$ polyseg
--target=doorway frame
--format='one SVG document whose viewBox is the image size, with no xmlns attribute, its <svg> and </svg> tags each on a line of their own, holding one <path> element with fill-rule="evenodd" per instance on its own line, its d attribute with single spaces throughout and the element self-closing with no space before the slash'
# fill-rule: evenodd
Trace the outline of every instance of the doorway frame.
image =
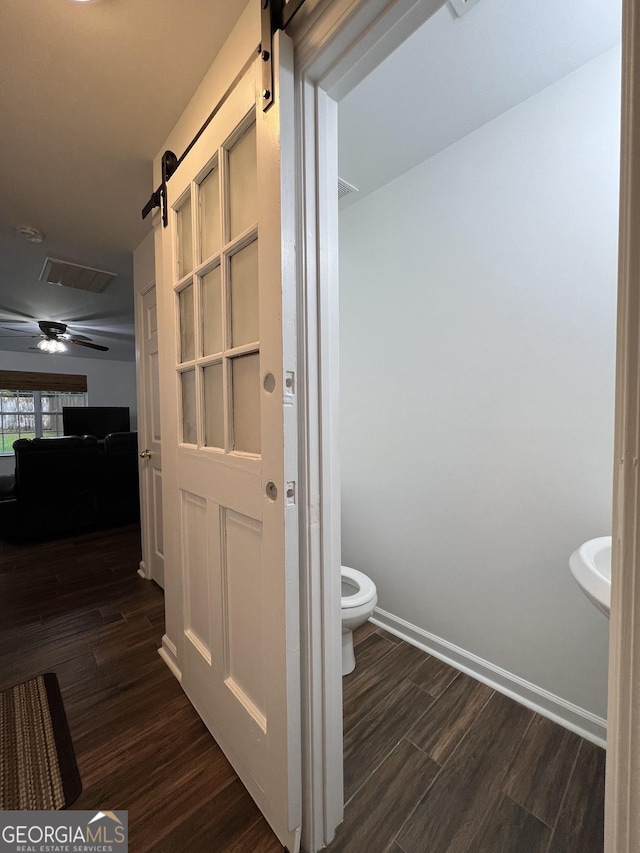
<svg viewBox="0 0 640 853">
<path fill-rule="evenodd" d="M 330 841 L 342 816 L 342 740 L 339 623 L 340 507 L 338 351 L 338 202 L 329 188 L 337 186 L 337 102 L 447 1 L 443 0 L 307 0 L 287 31 L 294 38 L 296 78 L 299 281 L 301 421 L 300 427 L 301 495 L 301 563 L 305 568 L 301 592 L 303 708 L 303 848 L 315 851 Z M 640 59 L 640 0 L 623 0 L 621 178 L 614 464 L 613 469 L 613 538 L 606 789 L 605 853 L 634 853 L 640 846 L 640 813 L 634 806 L 640 793 L 640 480 L 638 473 L 640 442 L 640 249 L 632 237 L 640 231 L 640 182 L 633 183 L 640 161 L 640 86 L 634 81 L 633 68 Z"/>
<path fill-rule="evenodd" d="M 331 188 L 337 187 L 337 103 L 447 1 L 437 0 L 307 0 L 286 32 L 293 37 L 295 55 L 296 157 L 298 213 L 298 292 L 300 468 L 301 632 L 303 779 L 302 848 L 314 852 L 330 842 L 343 815 L 343 762 L 340 581 L 341 545 L 340 507 L 338 350 L 338 200 Z"/>
<path fill-rule="evenodd" d="M 616 348 L 616 372 L 611 604 L 605 818 L 605 853 L 632 853 L 640 848 L 640 814 L 637 805 L 640 788 L 640 536 L 640 480 L 638 473 L 640 434 L 640 247 L 634 238 L 640 227 L 640 189 L 636 177 L 640 162 L 640 88 L 634 74 L 640 55 L 640 8 L 638 0 L 623 0 L 622 39 L 622 90 L 618 302 Z"/>
</svg>

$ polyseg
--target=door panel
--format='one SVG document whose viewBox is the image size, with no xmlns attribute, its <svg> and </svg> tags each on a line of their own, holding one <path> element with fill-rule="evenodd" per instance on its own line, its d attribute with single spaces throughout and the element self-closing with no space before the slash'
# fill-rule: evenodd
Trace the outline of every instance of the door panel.
<svg viewBox="0 0 640 853">
<path fill-rule="evenodd" d="M 266 731 L 265 684 L 265 670 L 261 643 L 256 645 L 255 638 L 261 636 L 264 626 L 262 603 L 262 568 L 261 564 L 262 526 L 258 521 L 225 508 L 222 513 L 225 546 L 222 571 L 222 584 L 223 596 L 222 607 L 225 635 L 223 641 L 224 655 L 224 677 L 234 694 L 264 731 Z"/>
<path fill-rule="evenodd" d="M 180 576 L 183 603 L 180 671 L 184 690 L 285 846 L 294 851 L 298 846 L 301 811 L 298 557 L 296 507 L 284 498 L 297 476 L 297 428 L 292 395 L 284 392 L 284 374 L 295 374 L 295 281 L 284 282 L 283 269 L 289 274 L 295 224 L 293 206 L 281 204 L 283 180 L 279 144 L 293 135 L 291 73 L 278 70 L 286 81 L 286 109 L 277 100 L 266 114 L 261 111 L 261 63 L 259 59 L 235 87 L 168 183 L 170 252 L 165 253 L 165 286 L 170 289 L 165 305 L 172 306 L 165 337 L 174 351 L 165 376 L 169 392 L 163 414 L 174 437 L 175 481 L 165 499 L 172 525 L 173 558 Z M 281 33 L 275 43 L 285 42 L 290 61 L 290 42 Z"/>
<path fill-rule="evenodd" d="M 161 471 L 154 466 L 152 469 L 152 505 L 154 517 L 153 537 L 152 540 L 154 553 L 162 559 L 164 554 L 163 518 L 162 479 Z M 158 582 L 158 579 L 152 573 L 152 578 Z"/>
<path fill-rule="evenodd" d="M 160 396 L 158 355 L 157 350 L 148 353 L 147 360 L 147 372 L 151 380 L 149 389 L 151 394 L 150 407 L 149 412 L 150 416 L 149 431 L 148 436 L 150 441 L 159 443 L 161 439 Z"/>
<path fill-rule="evenodd" d="M 211 627 L 210 590 L 207 551 L 207 500 L 183 490 L 182 496 L 183 566 L 184 590 L 184 624 L 185 636 L 193 645 L 197 654 L 203 655 L 210 664 L 211 656 L 211 640 L 210 633 Z"/>
</svg>

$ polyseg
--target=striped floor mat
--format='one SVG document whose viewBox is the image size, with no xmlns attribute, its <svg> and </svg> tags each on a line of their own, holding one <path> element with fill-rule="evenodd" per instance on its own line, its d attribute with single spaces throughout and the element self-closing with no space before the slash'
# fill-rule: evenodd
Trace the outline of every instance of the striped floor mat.
<svg viewBox="0 0 640 853">
<path fill-rule="evenodd" d="M 78 798 L 82 787 L 57 679 L 55 673 L 47 673 L 0 693 L 0 810 L 54 810 L 67 808 Z"/>
</svg>

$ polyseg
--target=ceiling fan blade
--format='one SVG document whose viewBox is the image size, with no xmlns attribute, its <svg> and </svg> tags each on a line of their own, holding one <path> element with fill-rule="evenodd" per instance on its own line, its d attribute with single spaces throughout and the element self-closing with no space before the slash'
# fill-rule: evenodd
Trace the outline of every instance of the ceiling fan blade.
<svg viewBox="0 0 640 853">
<path fill-rule="evenodd" d="M 76 341 L 86 341 L 88 342 L 93 340 L 92 338 L 81 334 L 71 334 L 67 333 L 62 335 L 59 335 L 59 339 L 65 341 L 71 341 L 72 339 Z"/>
<path fill-rule="evenodd" d="M 116 331 L 109 328 L 94 328 L 84 327 L 83 332 L 91 333 L 92 336 L 98 336 L 109 339 L 113 341 L 120 341 L 128 342 L 133 341 L 134 337 L 133 332 L 129 333 Z M 73 337 L 80 337 L 80 335 L 76 336 L 75 332 L 71 332 Z M 0 7 L 1 5 L 1 0 L 0 1 Z"/>
<path fill-rule="evenodd" d="M 23 331 L 15 329 L 10 327 L 4 326 L 0 327 L 0 328 L 5 329 L 12 332 L 17 333 L 16 336 L 21 335 L 29 335 L 29 333 L 27 330 Z M 6 337 L 8 336 L 3 336 Z"/>
<path fill-rule="evenodd" d="M 21 323 L 34 323 L 38 321 L 29 315 L 3 305 L 0 305 L 0 313 L 4 315 L 2 318 L 4 322 Z"/>
<path fill-rule="evenodd" d="M 85 341 L 71 338 L 71 339 L 66 340 L 66 343 L 69 343 L 83 346 L 97 350 L 105 352 L 109 350 L 109 347 L 103 346 Z"/>
<path fill-rule="evenodd" d="M 94 321 L 99 321 L 102 323 L 107 320 L 113 319 L 117 320 L 124 319 L 121 311 L 114 311 L 102 310 L 97 312 L 84 314 L 85 315 L 75 315 L 66 319 L 69 325 L 81 325 L 84 323 Z"/>
<path fill-rule="evenodd" d="M 89 325 L 69 324 L 67 332 L 70 336 L 79 338 L 84 335 L 91 336 L 107 336 L 113 339 L 131 340 L 134 335 L 133 325 L 129 333 L 120 326 L 120 330 L 106 324 L 96 325 Z"/>
</svg>

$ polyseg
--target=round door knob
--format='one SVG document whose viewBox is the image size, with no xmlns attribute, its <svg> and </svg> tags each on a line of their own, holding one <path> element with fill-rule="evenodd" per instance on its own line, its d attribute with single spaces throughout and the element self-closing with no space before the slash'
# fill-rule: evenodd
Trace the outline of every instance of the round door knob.
<svg viewBox="0 0 640 853">
<path fill-rule="evenodd" d="M 139 456 L 144 459 L 144 458 L 148 458 L 152 456 L 153 452 L 149 449 L 144 449 L 146 450 L 140 451 Z"/>
</svg>

